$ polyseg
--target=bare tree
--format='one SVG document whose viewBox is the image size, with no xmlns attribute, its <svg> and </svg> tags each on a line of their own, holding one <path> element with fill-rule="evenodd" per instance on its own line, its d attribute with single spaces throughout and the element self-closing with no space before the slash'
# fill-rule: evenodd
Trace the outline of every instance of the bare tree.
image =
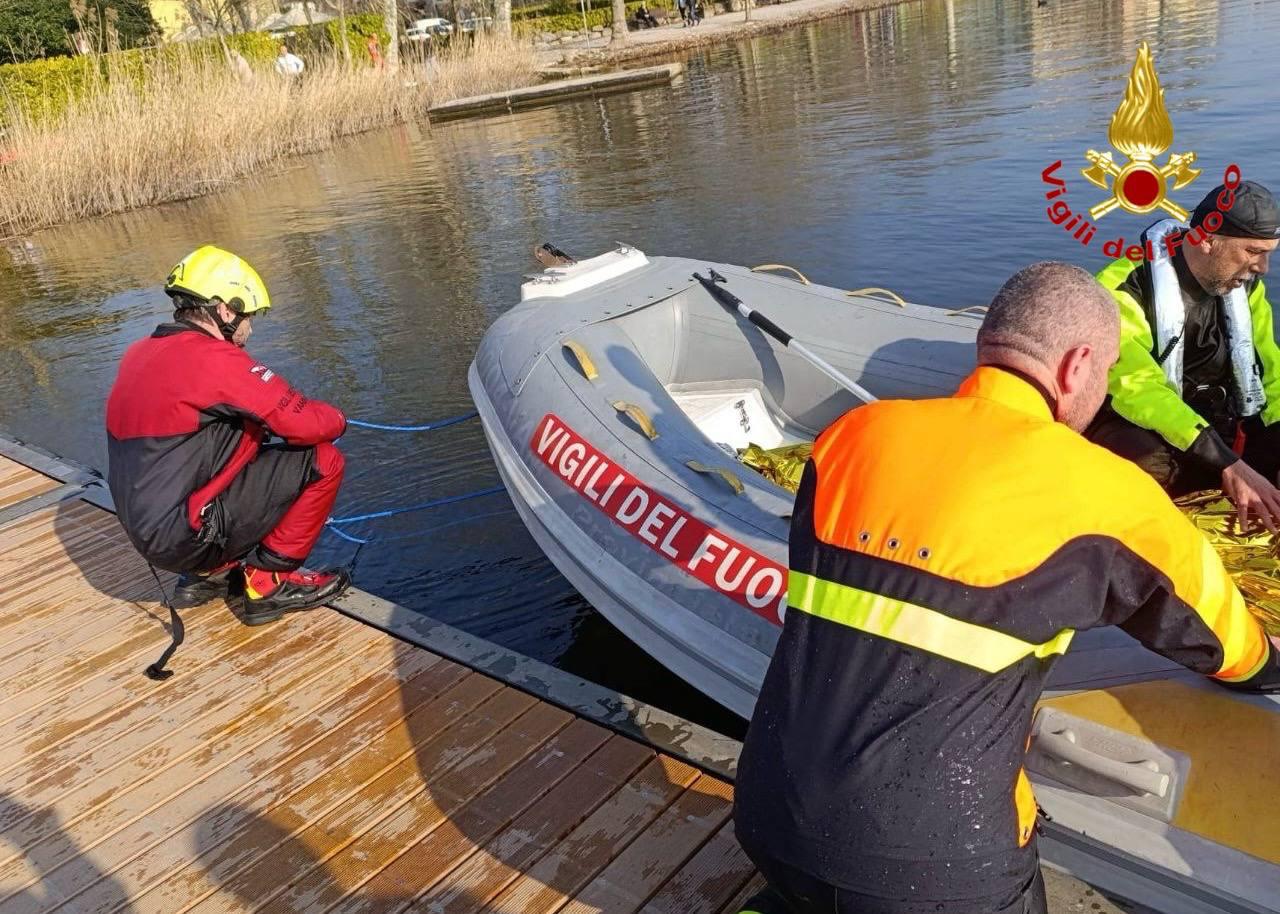
<svg viewBox="0 0 1280 914">
<path fill-rule="evenodd" d="M 511 20 L 512 8 L 511 0 L 495 0 L 494 5 L 494 27 L 497 32 L 502 35 L 510 35 L 512 31 L 512 24 Z"/>
<path fill-rule="evenodd" d="M 186 0 L 186 5 L 193 22 L 209 28 L 216 33 L 229 33 L 235 31 L 236 20 L 240 17 L 236 11 L 240 0 Z"/>
<path fill-rule="evenodd" d="M 345 0 L 338 0 L 339 29 L 344 62 L 345 66 L 350 69 L 352 62 L 347 25 Z"/>
<path fill-rule="evenodd" d="M 626 0 L 612 0 L 612 42 L 618 44 L 626 44 L 628 31 L 626 20 Z"/>
<path fill-rule="evenodd" d="M 385 58 L 387 69 L 392 72 L 399 70 L 399 46 L 398 17 L 396 0 L 385 0 L 384 15 L 384 25 L 389 37 L 387 51 Z"/>
</svg>

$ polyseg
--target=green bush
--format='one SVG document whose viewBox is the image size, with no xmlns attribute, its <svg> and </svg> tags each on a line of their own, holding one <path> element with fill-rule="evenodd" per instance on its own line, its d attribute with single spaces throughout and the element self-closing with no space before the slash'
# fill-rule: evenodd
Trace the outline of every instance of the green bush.
<svg viewBox="0 0 1280 914">
<path fill-rule="evenodd" d="M 542 32 L 577 31 L 583 29 L 583 16 L 580 8 L 566 0 L 553 0 L 549 4 L 527 8 L 542 10 L 554 7 L 561 8 L 568 6 L 571 11 L 549 14 L 541 12 L 533 17 L 518 19 L 513 11 L 513 32 L 518 36 L 526 36 Z M 586 18 L 588 28 L 612 25 L 612 0 L 592 0 Z M 625 6 L 629 20 L 634 13 L 646 0 L 628 0 Z M 667 8 L 667 4 L 650 0 L 646 3 L 650 9 Z"/>
<path fill-rule="evenodd" d="M 334 53 L 341 54 L 342 43 L 340 21 L 336 19 L 330 21 L 296 28 L 287 41 L 295 52 L 305 59 L 324 57 Z M 369 62 L 371 58 L 367 46 L 367 38 L 374 35 L 385 53 L 390 37 L 384 27 L 384 19 L 380 13 L 365 13 L 346 17 L 348 41 L 353 61 Z M 272 56 L 276 54 L 276 40 L 266 36 L 273 43 Z"/>
<path fill-rule="evenodd" d="M 54 116 L 62 112 L 71 102 L 112 81 L 126 80 L 140 87 L 144 85 L 149 68 L 160 62 L 177 62 L 184 55 L 194 55 L 198 58 L 217 59 L 223 55 L 220 39 L 210 38 L 195 42 L 166 44 L 157 48 L 137 49 L 101 55 L 50 58 L 22 63 L 0 65 L 0 124 L 4 123 L 15 109 L 38 118 Z M 289 40 L 297 53 L 311 61 L 341 52 L 339 20 L 298 28 Z M 347 28 L 353 61 L 370 62 L 367 37 L 375 34 L 384 50 L 389 39 L 379 14 L 362 14 L 347 17 Z M 240 53 L 251 63 L 268 64 L 278 55 L 281 40 L 262 31 L 225 35 L 226 46 Z"/>
</svg>

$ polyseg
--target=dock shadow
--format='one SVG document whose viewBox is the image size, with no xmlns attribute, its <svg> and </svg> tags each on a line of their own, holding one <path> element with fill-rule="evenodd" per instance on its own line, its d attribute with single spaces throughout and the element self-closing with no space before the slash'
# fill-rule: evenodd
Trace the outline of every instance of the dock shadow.
<svg viewBox="0 0 1280 914">
<path fill-rule="evenodd" d="M 194 864 L 229 899 L 255 910 L 329 909 L 353 882 L 360 882 L 337 908 L 374 914 L 426 911 L 441 914 L 525 914 L 523 903 L 499 898 L 518 877 L 539 900 L 573 898 L 595 874 L 558 857 L 545 871 L 532 868 L 559 849 L 560 842 L 644 770 L 646 790 L 666 791 L 668 804 L 686 787 L 649 762 L 656 750 L 619 748 L 619 739 L 571 720 L 559 724 L 547 702 L 516 697 L 533 679 L 516 671 L 515 685 L 503 689 L 502 667 L 520 662 L 511 655 L 477 659 L 478 669 L 436 665 L 424 671 L 421 653 L 398 652 L 400 722 L 376 741 L 412 744 L 403 760 L 358 760 L 375 746 L 373 742 L 338 760 L 354 743 L 345 740 L 326 762 L 324 772 L 355 758 L 360 782 L 328 782 L 321 788 L 291 784 L 289 800 L 275 809 L 224 801 L 204 811 L 194 824 Z M 317 818 L 312 811 L 359 787 L 359 791 Z M 343 851 L 353 830 L 362 831 L 361 847 Z M 663 804 L 635 828 L 637 834 L 665 808 Z M 419 798 L 400 808 L 389 810 L 409 794 Z M 431 687 L 407 683 L 432 677 Z M 670 863 L 673 875 L 682 865 L 683 857 Z M 372 800 L 368 788 L 382 781 Z M 322 772 L 310 785 L 331 776 Z M 579 800 L 579 786 L 590 798 Z"/>
<path fill-rule="evenodd" d="M 64 844 L 45 840 L 21 852 L 28 866 L 39 881 L 6 897 L 5 905 L 24 910 L 43 910 L 52 908 L 63 895 L 57 888 L 60 879 L 67 878 L 67 885 L 83 885 L 96 882 L 95 894 L 105 909 L 122 914 L 130 914 L 134 911 L 129 894 L 115 879 L 99 870 L 88 855 L 82 853 L 65 862 L 59 857 Z M 52 809 L 33 809 L 6 793 L 0 792 L 0 820 L 15 821 L 29 817 L 51 821 L 55 830 L 61 832 L 58 813 Z M 58 849 L 54 855 L 46 858 L 44 848 Z M 0 850 L 10 846 L 0 834 Z"/>
</svg>

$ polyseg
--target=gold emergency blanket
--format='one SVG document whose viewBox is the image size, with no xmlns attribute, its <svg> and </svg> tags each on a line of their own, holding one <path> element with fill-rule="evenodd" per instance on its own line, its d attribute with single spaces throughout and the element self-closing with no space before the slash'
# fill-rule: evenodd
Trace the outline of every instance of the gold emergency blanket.
<svg viewBox="0 0 1280 914">
<path fill-rule="evenodd" d="M 1236 531 L 1235 510 L 1228 500 L 1216 491 L 1179 498 L 1176 503 L 1214 546 L 1244 596 L 1249 607 L 1270 634 L 1280 635 L 1280 562 L 1276 538 L 1261 527 L 1242 535 Z M 740 460 L 777 484 L 793 492 L 798 488 L 805 464 L 812 451 L 812 443 L 802 443 L 767 450 L 753 444 L 739 451 Z"/>
<path fill-rule="evenodd" d="M 1176 499 L 1177 504 L 1213 545 L 1232 576 L 1250 608 L 1270 635 L 1280 635 L 1280 561 L 1277 557 L 1277 542 L 1275 537 L 1259 524 L 1244 534 L 1238 532 L 1237 512 L 1232 504 L 1218 492 L 1207 492 Z"/>
<path fill-rule="evenodd" d="M 767 450 L 755 444 L 749 444 L 747 448 L 739 450 L 739 458 L 742 462 L 770 480 L 794 493 L 798 489 L 805 465 L 811 454 L 813 447 L 812 443 L 806 442 Z"/>
</svg>

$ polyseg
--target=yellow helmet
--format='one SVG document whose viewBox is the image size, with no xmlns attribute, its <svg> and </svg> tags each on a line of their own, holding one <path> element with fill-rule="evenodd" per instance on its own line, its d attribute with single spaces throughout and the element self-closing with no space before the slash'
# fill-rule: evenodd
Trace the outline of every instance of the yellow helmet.
<svg viewBox="0 0 1280 914">
<path fill-rule="evenodd" d="M 186 295 L 206 303 L 217 298 L 235 312 L 247 316 L 267 311 L 271 304 L 267 288 L 257 272 L 243 259 L 229 252 L 211 245 L 205 245 L 192 252 L 175 265 L 166 280 L 165 293 L 171 295 Z"/>
</svg>

